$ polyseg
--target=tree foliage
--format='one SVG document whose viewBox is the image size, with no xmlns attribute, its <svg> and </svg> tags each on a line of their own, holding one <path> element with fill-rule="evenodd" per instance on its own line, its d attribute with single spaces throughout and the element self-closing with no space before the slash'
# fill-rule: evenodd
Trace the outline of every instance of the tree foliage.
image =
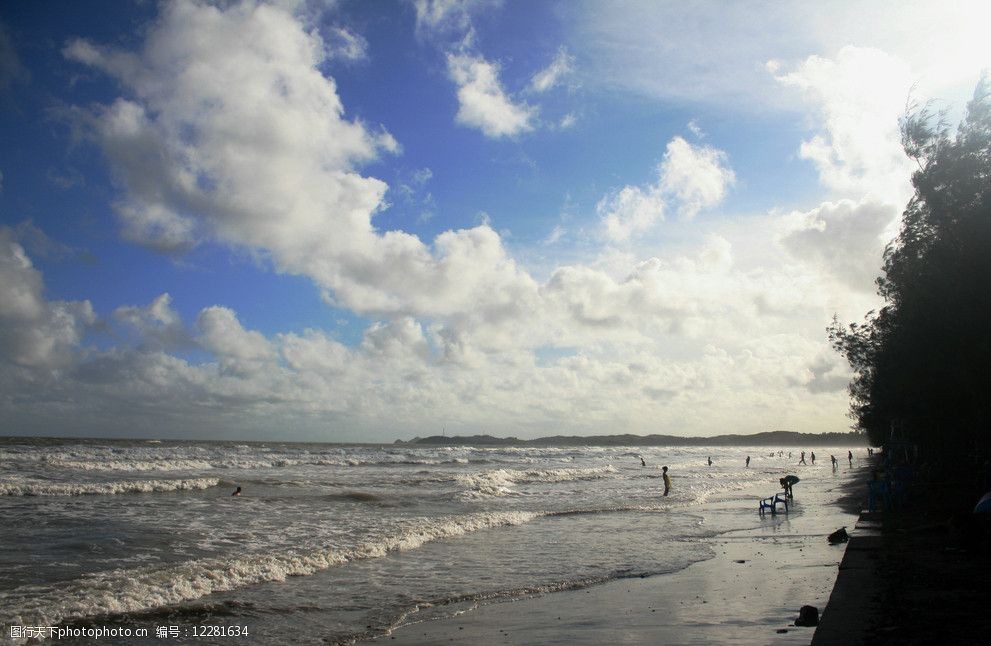
<svg viewBox="0 0 991 646">
<path fill-rule="evenodd" d="M 947 464 L 963 455 L 988 455 L 991 354 L 991 103 L 989 78 L 980 81 L 954 137 L 942 119 L 923 108 L 908 113 L 901 122 L 903 148 L 920 166 L 911 179 L 916 192 L 904 211 L 900 233 L 885 250 L 882 276 L 876 284 L 885 305 L 878 311 L 869 313 L 864 323 L 842 326 L 835 318 L 828 331 L 834 347 L 846 356 L 855 374 L 850 386 L 852 415 L 874 445 L 886 444 L 893 426 L 935 461 Z"/>
</svg>

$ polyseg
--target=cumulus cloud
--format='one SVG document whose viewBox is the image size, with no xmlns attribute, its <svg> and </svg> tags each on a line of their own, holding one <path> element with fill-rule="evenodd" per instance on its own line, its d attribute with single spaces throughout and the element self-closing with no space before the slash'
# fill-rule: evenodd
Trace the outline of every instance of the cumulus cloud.
<svg viewBox="0 0 991 646">
<path fill-rule="evenodd" d="M 275 6 L 246 2 L 223 9 L 182 0 L 164 6 L 162 16 L 149 32 L 143 49 L 135 53 L 109 49 L 84 41 L 74 41 L 64 48 L 68 58 L 102 69 L 122 82 L 132 94 L 92 113 L 93 135 L 102 147 L 124 192 L 117 206 L 125 237 L 164 250 L 181 250 L 212 239 L 258 251 L 280 271 L 311 277 L 335 303 L 362 313 L 436 315 L 477 307 L 480 301 L 502 302 L 515 292 L 532 290 L 532 280 L 507 256 L 498 235 L 486 225 L 440 235 L 430 248 L 415 236 L 398 230 L 379 234 L 370 220 L 384 204 L 385 183 L 359 174 L 355 167 L 396 146 L 390 135 L 346 118 L 334 81 L 318 72 L 326 52 L 317 34 L 307 33 L 292 15 Z M 493 132 L 508 133 L 528 125 L 511 105 L 501 114 L 498 95 L 488 95 L 495 70 L 483 61 L 467 57 L 453 67 L 465 76 L 468 112 Z"/>
<path fill-rule="evenodd" d="M 121 306 L 114 310 L 113 318 L 137 335 L 139 343 L 144 347 L 168 350 L 179 348 L 189 343 L 189 335 L 179 315 L 171 306 L 172 299 L 168 293 L 162 293 L 146 306 Z"/>
<path fill-rule="evenodd" d="M 643 188 L 634 186 L 626 186 L 619 190 L 602 198 L 597 205 L 596 209 L 605 227 L 607 237 L 614 241 L 626 241 L 634 234 L 643 232 L 653 227 L 656 222 L 663 219 L 665 206 L 665 197 L 656 185 Z"/>
<path fill-rule="evenodd" d="M 212 241 L 256 252 L 278 271 L 307 276 L 335 303 L 371 319 L 358 344 L 347 344 L 320 330 L 265 335 L 223 302 L 202 310 L 187 330 L 166 293 L 143 305 L 126 304 L 112 312 L 118 327 L 133 333 L 139 342 L 105 350 L 82 348 L 82 330 L 96 319 L 89 305 L 44 300 L 41 277 L 15 242 L 6 251 L 0 332 L 7 364 L 67 367 L 53 399 L 142 407 L 159 406 L 184 420 L 234 420 L 260 434 L 273 417 L 323 431 L 329 420 L 345 419 L 360 439 L 386 439 L 401 419 L 405 435 L 434 426 L 438 411 L 472 431 L 547 433 L 568 425 L 577 432 L 600 431 L 605 423 L 631 432 L 765 430 L 771 422 L 762 412 L 791 402 L 773 423 L 809 419 L 822 412 L 822 398 L 842 418 L 846 399 L 807 387 L 821 346 L 823 303 L 819 301 L 817 275 L 737 267 L 741 248 L 731 234 L 701 233 L 678 251 L 653 250 L 645 260 L 630 253 L 592 263 L 550 268 L 540 282 L 519 265 L 490 224 L 443 232 L 429 243 L 403 231 L 378 231 L 371 221 L 384 206 L 385 183 L 361 173 L 362 166 L 398 146 L 385 130 L 348 117 L 333 81 L 318 71 L 329 55 L 328 45 L 281 7 L 252 3 L 207 6 L 182 0 L 166 5 L 141 48 L 132 53 L 77 40 L 64 48 L 69 59 L 105 71 L 125 88 L 124 96 L 89 113 L 89 124 L 121 187 L 117 210 L 125 237 L 166 251 Z M 622 188 L 601 201 L 599 213 L 617 241 L 647 230 L 671 211 L 686 219 L 720 202 L 735 179 L 724 152 L 673 138 L 650 183 Z M 505 136 L 536 119 L 503 92 L 496 66 L 475 55 L 449 56 L 449 71 L 461 89 L 471 88 L 477 128 Z M 423 2 L 423 25 L 461 24 L 464 3 Z M 53 351 L 22 359 L 16 352 L 29 325 L 43 332 Z M 399 184 L 422 190 L 432 174 L 424 168 Z M 196 344 L 195 360 L 175 353 L 181 342 Z M 823 214 L 827 230 L 838 216 Z"/>
<path fill-rule="evenodd" d="M 660 169 L 659 190 L 674 197 L 680 202 L 680 212 L 682 216 L 689 219 L 693 217 L 701 210 L 719 204 L 725 196 L 727 189 L 735 183 L 735 173 L 727 166 L 728 158 L 725 152 L 708 146 L 693 146 L 680 137 L 675 137 L 669 142 Z"/>
<path fill-rule="evenodd" d="M 822 132 L 801 143 L 800 156 L 814 163 L 824 185 L 842 195 L 859 198 L 865 195 L 903 205 L 910 194 L 911 164 L 901 148 L 898 118 L 904 114 L 914 80 L 909 66 L 901 60 L 877 49 L 848 46 L 841 49 L 835 58 L 811 56 L 791 71 L 781 72 L 781 62 L 773 61 L 767 66 L 781 84 L 801 89 L 814 104 L 822 118 Z"/>
<path fill-rule="evenodd" d="M 222 367 L 240 373 L 252 371 L 261 367 L 263 363 L 277 356 L 275 349 L 269 341 L 259 332 L 244 329 L 240 323 L 235 312 L 227 307 L 213 306 L 201 311 L 195 323 L 199 332 L 197 339 L 202 347 L 220 360 Z"/>
<path fill-rule="evenodd" d="M 867 292 L 874 292 L 874 280 L 880 273 L 883 249 L 888 239 L 884 235 L 898 215 L 897 209 L 889 204 L 867 200 L 859 202 L 842 200 L 834 203 L 827 202 L 808 212 L 794 212 L 785 218 L 786 231 L 778 237 L 780 244 L 797 259 L 835 277 L 851 288 Z"/>
<path fill-rule="evenodd" d="M 478 129 L 489 138 L 513 136 L 533 129 L 531 122 L 536 113 L 535 109 L 523 103 L 514 103 L 506 94 L 498 78 L 499 66 L 480 57 L 464 54 L 448 54 L 447 58 L 449 75 L 458 87 L 459 109 L 456 118 L 459 123 Z"/>
<path fill-rule="evenodd" d="M 729 425 L 742 433 L 787 425 L 789 419 L 808 429 L 828 430 L 820 426 L 824 407 L 842 419 L 847 399 L 837 390 L 842 370 L 824 360 L 822 341 L 807 341 L 806 312 L 822 313 L 822 306 L 806 299 L 813 293 L 780 274 L 756 275 L 734 269 L 732 242 L 722 236 L 708 236 L 691 256 L 631 260 L 624 271 L 617 259 L 611 272 L 580 265 L 558 268 L 545 283 L 501 301 L 477 293 L 479 309 L 459 312 L 427 326 L 407 315 L 371 322 L 359 343 L 351 348 L 320 330 L 265 335 L 242 323 L 236 311 L 220 305 L 204 308 L 194 322 L 195 342 L 204 355 L 194 362 L 175 355 L 165 341 L 185 327 L 166 293 L 141 306 L 119 306 L 113 316 L 118 325 L 134 330 L 142 343 L 101 349 L 81 347 L 82 330 L 96 319 L 89 305 L 44 300 L 42 278 L 7 231 L 0 256 L 0 379 L 9 398 L 0 398 L 0 409 L 19 429 L 33 420 L 59 420 L 60 428 L 97 423 L 104 432 L 133 433 L 133 424 L 171 434 L 209 422 L 218 434 L 228 427 L 242 436 L 269 436 L 276 420 L 304 432 L 323 433 L 331 420 L 346 420 L 347 431 L 336 437 L 387 440 L 432 429 L 439 411 L 449 424 L 492 433 L 548 434 L 566 426 L 575 432 L 600 432 L 604 423 L 642 434 L 660 428 L 672 432 L 714 432 Z M 759 312 L 750 304 L 760 294 L 774 294 L 781 309 L 771 316 Z M 25 375 L 60 375 L 41 392 L 24 390 Z M 447 253 L 452 263 L 470 262 L 456 247 L 464 241 L 455 236 Z M 71 421 L 61 416 L 65 402 L 75 402 Z M 815 314 L 807 317 L 821 335 L 822 324 Z"/>
<path fill-rule="evenodd" d="M 808 366 L 807 371 L 805 386 L 811 393 L 826 393 L 846 391 L 852 377 L 849 367 L 835 352 L 821 354 Z"/>
<path fill-rule="evenodd" d="M 48 371 L 66 367 L 73 362 L 79 343 L 86 328 L 97 321 L 90 302 L 47 301 L 43 295 L 43 280 L 41 274 L 33 265 L 21 245 L 15 241 L 12 231 L 6 227 L 0 227 L 0 358 L 22 367 Z"/>
<path fill-rule="evenodd" d="M 691 220 L 701 209 L 713 207 L 722 201 L 728 189 L 735 181 L 735 174 L 728 166 L 728 157 L 723 151 L 704 145 L 694 146 L 680 137 L 674 137 L 667 145 L 665 154 L 658 169 L 656 182 L 645 187 L 627 186 L 601 199 L 596 208 L 605 228 L 607 237 L 614 241 L 625 241 L 635 234 L 647 231 L 664 218 L 666 208 L 671 203 L 677 205 L 680 216 Z"/>
</svg>

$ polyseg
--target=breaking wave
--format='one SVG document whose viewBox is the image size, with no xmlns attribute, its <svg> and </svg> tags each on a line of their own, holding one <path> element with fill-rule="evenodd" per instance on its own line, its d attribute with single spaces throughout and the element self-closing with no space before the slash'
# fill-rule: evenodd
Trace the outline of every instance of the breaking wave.
<svg viewBox="0 0 991 646">
<path fill-rule="evenodd" d="M 58 496 L 105 495 L 178 491 L 183 490 L 199 490 L 211 488 L 220 485 L 220 480 L 216 478 L 192 478 L 186 479 L 140 480 L 87 483 L 57 483 L 45 481 L 25 481 L 0 483 L 0 496 Z"/>
<path fill-rule="evenodd" d="M 610 465 L 605 467 L 585 468 L 568 468 L 541 470 L 529 470 L 499 469 L 473 474 L 458 474 L 455 478 L 458 483 L 466 487 L 471 495 L 481 495 L 500 496 L 513 493 L 511 486 L 515 484 L 534 483 L 552 483 L 582 480 L 591 480 L 605 477 L 616 472 L 615 468 Z"/>
<path fill-rule="evenodd" d="M 380 540 L 342 549 L 327 548 L 308 552 L 256 553 L 233 558 L 202 558 L 175 565 L 116 570 L 89 575 L 84 579 L 58 585 L 58 589 L 39 594 L 36 585 L 0 594 L 0 606 L 6 608 L 5 626 L 14 625 L 56 625 L 71 619 L 138 612 L 162 606 L 179 604 L 214 593 L 272 581 L 282 581 L 291 576 L 303 576 L 358 560 L 384 556 L 392 552 L 413 550 L 431 541 L 465 535 L 482 529 L 521 525 L 544 515 L 537 512 L 490 512 L 430 520 L 422 519 L 394 535 Z"/>
</svg>

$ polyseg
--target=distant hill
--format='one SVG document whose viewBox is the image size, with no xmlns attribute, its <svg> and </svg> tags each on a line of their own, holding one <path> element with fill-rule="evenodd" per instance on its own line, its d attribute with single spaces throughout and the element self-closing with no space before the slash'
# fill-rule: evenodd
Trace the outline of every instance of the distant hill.
<svg viewBox="0 0 991 646">
<path fill-rule="evenodd" d="M 457 436 L 431 436 L 423 438 L 417 437 L 409 441 L 396 440 L 395 444 L 437 446 L 531 446 L 535 447 L 578 446 L 789 446 L 797 447 L 812 446 L 867 446 L 865 435 L 856 432 L 816 434 L 785 431 L 770 431 L 747 435 L 726 434 L 710 437 L 688 437 L 652 434 L 647 436 L 630 434 L 585 436 L 554 436 L 523 440 L 513 437 L 502 438 L 489 435 Z"/>
</svg>

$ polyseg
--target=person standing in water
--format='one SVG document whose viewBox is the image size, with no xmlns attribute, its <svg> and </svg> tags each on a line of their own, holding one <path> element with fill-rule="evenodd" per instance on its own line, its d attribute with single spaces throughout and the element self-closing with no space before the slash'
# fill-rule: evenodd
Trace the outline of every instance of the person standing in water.
<svg viewBox="0 0 991 646">
<path fill-rule="evenodd" d="M 712 463 L 711 456 L 709 456 L 707 462 L 708 462 L 708 466 L 712 467 Z"/>
<path fill-rule="evenodd" d="M 671 483 L 670 478 L 668 474 L 668 467 L 663 465 L 662 470 L 662 475 L 664 486 L 664 490 L 663 495 L 667 497 L 671 488 Z"/>
<path fill-rule="evenodd" d="M 230 495 L 235 496 L 240 496 L 242 491 L 242 487 L 241 486 L 237 486 L 236 490 Z"/>
<path fill-rule="evenodd" d="M 748 469 L 750 462 L 751 458 L 749 455 L 746 458 L 745 465 Z"/>
<path fill-rule="evenodd" d="M 836 471 L 837 467 L 837 460 L 834 455 L 830 455 L 832 466 L 833 471 Z"/>
<path fill-rule="evenodd" d="M 640 458 L 642 467 L 645 467 L 646 465 L 644 458 L 641 456 Z"/>
<path fill-rule="evenodd" d="M 848 459 L 850 466 L 851 468 L 852 466 L 852 451 L 848 451 Z"/>
</svg>

